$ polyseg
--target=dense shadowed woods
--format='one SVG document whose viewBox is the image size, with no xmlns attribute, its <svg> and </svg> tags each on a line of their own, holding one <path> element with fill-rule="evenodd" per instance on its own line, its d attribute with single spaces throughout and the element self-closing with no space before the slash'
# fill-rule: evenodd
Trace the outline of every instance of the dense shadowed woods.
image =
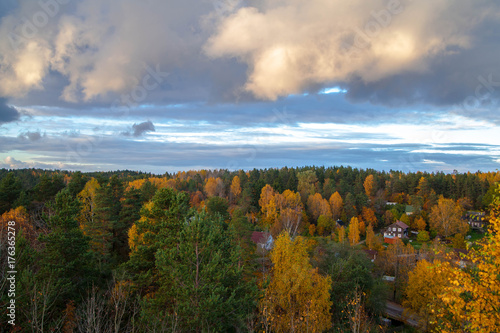
<svg viewBox="0 0 500 333">
<path fill-rule="evenodd" d="M 382 172 L 344 167 L 304 167 L 245 171 L 205 170 L 158 175 L 129 171 L 87 173 L 30 169 L 0 171 L 0 201 L 2 318 L 0 324 L 3 331 L 49 332 L 360 332 L 392 331 L 380 321 L 387 299 L 402 304 L 407 315 L 419 322 L 417 330 L 498 332 L 499 255 L 496 236 L 500 173 L 424 173 Z M 10 324 L 6 309 L 12 297 L 8 296 L 8 226 L 15 228 L 16 292 L 16 326 Z M 383 236 L 385 229 L 398 220 L 409 227 L 408 236 L 390 243 Z M 472 230 L 464 217 L 473 212 L 482 212 L 491 229 Z M 451 288 L 458 280 L 463 289 Z M 389 283 L 383 276 L 395 277 Z"/>
</svg>

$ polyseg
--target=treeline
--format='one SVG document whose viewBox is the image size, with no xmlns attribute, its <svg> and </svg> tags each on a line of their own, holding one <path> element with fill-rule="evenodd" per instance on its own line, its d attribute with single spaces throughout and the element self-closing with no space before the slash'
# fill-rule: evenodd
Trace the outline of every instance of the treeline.
<svg viewBox="0 0 500 333">
<path fill-rule="evenodd" d="M 156 175 L 149 173 L 131 171 L 99 172 L 86 173 L 63 171 L 52 171 L 37 169 L 26 169 L 14 170 L 0 169 L 0 188 L 2 194 L 0 198 L 0 214 L 20 203 L 25 204 L 29 202 L 50 200 L 56 193 L 67 185 L 71 186 L 72 193 L 82 189 L 84 184 L 91 178 L 97 179 L 99 183 L 106 183 L 113 175 L 125 183 L 135 180 L 164 178 L 174 184 L 177 190 L 192 193 L 199 191 L 203 192 L 208 178 L 219 178 L 222 182 L 221 196 L 229 197 L 230 193 L 230 186 L 234 177 L 239 176 L 243 200 L 249 210 L 258 210 L 261 189 L 268 184 L 281 193 L 285 190 L 298 191 L 299 176 L 314 185 L 314 192 L 328 198 L 337 191 L 345 199 L 350 192 L 358 208 L 365 206 L 367 198 L 364 183 L 367 176 L 373 175 L 372 195 L 377 199 L 407 204 L 412 203 L 412 196 L 417 195 L 419 191 L 455 200 L 466 199 L 471 209 L 485 209 L 491 200 L 491 196 L 487 192 L 494 183 L 500 180 L 500 172 L 455 173 L 451 174 L 418 172 L 414 173 L 405 173 L 397 171 L 381 172 L 370 169 L 366 170 L 348 167 L 316 167 L 270 169 L 245 171 L 211 170 L 180 172 L 173 174 Z"/>
<path fill-rule="evenodd" d="M 371 262 L 357 244 L 364 239 L 367 248 L 383 250 L 382 239 L 375 233 L 397 220 L 403 220 L 414 229 L 448 237 L 466 232 L 459 228 L 445 233 L 434 218 L 436 210 L 450 204 L 452 218 L 466 210 L 484 210 L 495 198 L 494 183 L 500 180 L 500 173 L 471 173 L 463 174 L 382 172 L 341 167 L 305 167 L 243 171 L 206 170 L 157 175 L 128 171 L 85 173 L 28 169 L 20 170 L 0 170 L 1 258 L 3 282 L 7 271 L 6 232 L 9 221 L 15 221 L 17 265 L 16 287 L 17 327 L 25 331 L 108 332 L 263 331 L 307 331 L 344 330 L 360 324 L 351 320 L 354 315 L 369 327 L 375 327 L 389 290 L 381 278 L 395 270 L 393 258 L 413 250 L 401 244 L 390 246 L 377 262 Z M 273 247 L 271 251 L 254 238 L 273 236 Z M 5 282 L 2 286 L 2 309 L 9 303 Z M 400 274 L 401 284 L 405 283 L 413 266 L 409 264 L 406 275 Z M 3 330 L 12 329 L 4 316 L 1 321 Z M 402 284 L 398 289 L 401 297 L 404 289 Z M 412 215 L 405 214 L 411 205 Z"/>
</svg>

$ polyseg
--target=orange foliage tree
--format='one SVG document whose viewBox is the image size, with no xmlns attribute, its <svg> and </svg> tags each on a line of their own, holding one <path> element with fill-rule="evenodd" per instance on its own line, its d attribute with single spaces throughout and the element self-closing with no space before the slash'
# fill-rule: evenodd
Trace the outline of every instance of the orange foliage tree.
<svg viewBox="0 0 500 333">
<path fill-rule="evenodd" d="M 327 200 L 322 198 L 321 194 L 320 193 L 316 193 L 314 194 L 309 196 L 307 200 L 307 205 L 310 213 L 314 220 L 316 220 L 322 215 L 329 217 L 332 216 L 330 206 Z"/>
<path fill-rule="evenodd" d="M 242 189 L 241 191 L 240 178 L 237 176 L 236 175 L 233 179 L 230 187 L 231 199 L 232 202 L 237 202 L 241 193 Z"/>
<path fill-rule="evenodd" d="M 343 207 L 343 200 L 339 193 L 337 192 L 336 192 L 330 196 L 329 202 L 331 206 L 332 216 L 334 220 L 337 220 L 341 218 Z"/>
<path fill-rule="evenodd" d="M 207 180 L 204 187 L 205 192 L 209 198 L 210 197 L 215 196 L 217 192 L 217 181 L 215 178 L 211 177 L 207 179 Z"/>
<path fill-rule="evenodd" d="M 366 178 L 363 185 L 365 190 L 366 195 L 369 197 L 371 197 L 373 193 L 374 187 L 374 176 L 371 174 L 366 177 Z"/>
<path fill-rule="evenodd" d="M 370 224 L 374 227 L 376 227 L 378 223 L 378 221 L 375 215 L 375 213 L 372 208 L 363 207 L 362 210 L 362 218 L 365 222 L 366 224 Z"/>
<path fill-rule="evenodd" d="M 349 226 L 348 238 L 349 238 L 350 245 L 356 245 L 360 240 L 360 238 L 359 221 L 357 217 L 352 217 Z"/>
<path fill-rule="evenodd" d="M 0 216 L 0 236 L 2 240 L 6 240 L 10 221 L 14 221 L 15 223 L 14 227 L 17 233 L 21 229 L 23 230 L 24 236 L 30 243 L 32 247 L 37 240 L 38 234 L 34 227 L 32 225 L 29 220 L 29 215 L 24 207 L 21 206 L 14 209 L 11 209 Z M 2 242 L 5 244 L 7 242 Z"/>
</svg>

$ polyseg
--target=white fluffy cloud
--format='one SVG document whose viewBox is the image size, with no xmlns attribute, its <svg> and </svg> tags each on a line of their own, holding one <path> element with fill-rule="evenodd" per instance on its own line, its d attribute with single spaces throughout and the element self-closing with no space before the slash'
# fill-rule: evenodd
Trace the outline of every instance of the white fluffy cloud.
<svg viewBox="0 0 500 333">
<path fill-rule="evenodd" d="M 249 94 L 258 99 L 274 100 L 279 97 L 338 85 L 348 90 L 348 96 L 378 102 L 399 98 L 403 100 L 444 104 L 457 104 L 476 91 L 479 76 L 486 78 L 500 67 L 498 34 L 500 27 L 500 2 L 492 0 L 446 0 L 424 1 L 402 0 L 260 0 L 256 1 L 234 0 L 146 0 L 46 0 L 42 1 L 20 0 L 19 7 L 0 18 L 0 97 L 20 97 L 34 90 L 51 89 L 47 94 L 53 94 L 55 89 L 62 100 L 73 102 L 105 101 L 109 93 L 127 93 L 140 84 L 146 74 L 145 65 L 159 68 L 177 80 L 174 87 L 157 89 L 157 101 L 202 99 L 212 101 L 248 99 Z M 500 84 L 493 87 L 497 97 Z M 499 76 L 494 76 L 492 81 L 500 82 Z"/>
<path fill-rule="evenodd" d="M 225 19 L 220 25 L 217 32 L 208 42 L 206 50 L 211 57 L 235 57 L 248 64 L 250 73 L 245 88 L 260 98 L 273 100 L 281 96 L 298 93 L 307 89 L 328 84 L 342 84 L 348 87 L 353 80 L 360 80 L 365 84 L 370 84 L 401 73 L 414 73 L 427 76 L 433 61 L 479 46 L 475 44 L 478 24 L 489 20 L 494 21 L 499 18 L 499 6 L 490 1 L 443 0 L 431 1 L 392 0 L 354 1 L 329 0 L 291 1 L 262 0 L 258 7 L 245 7 Z"/>
</svg>

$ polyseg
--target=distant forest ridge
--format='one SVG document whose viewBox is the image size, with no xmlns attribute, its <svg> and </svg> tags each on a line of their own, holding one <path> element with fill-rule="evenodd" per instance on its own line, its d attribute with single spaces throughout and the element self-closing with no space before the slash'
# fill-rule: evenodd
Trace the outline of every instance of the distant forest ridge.
<svg viewBox="0 0 500 333">
<path fill-rule="evenodd" d="M 220 196 L 229 196 L 230 188 L 233 178 L 238 175 L 241 184 L 242 194 L 249 196 L 251 206 L 257 207 L 262 188 L 267 184 L 271 185 L 275 191 L 281 192 L 285 190 L 298 191 L 299 175 L 309 177 L 307 181 L 313 183 L 315 193 L 320 193 L 324 198 L 328 198 L 337 191 L 344 198 L 349 192 L 354 196 L 358 207 L 363 207 L 367 198 L 364 183 L 367 176 L 373 175 L 373 197 L 403 204 L 411 204 L 411 196 L 419 194 L 419 186 L 424 186 L 435 195 L 457 200 L 462 199 L 467 200 L 471 209 L 484 209 L 490 202 L 488 191 L 496 182 L 500 181 L 500 171 L 465 173 L 423 172 L 379 171 L 372 169 L 362 169 L 347 167 L 304 166 L 295 168 L 284 167 L 279 169 L 275 168 L 231 171 L 222 169 L 181 171 L 174 173 L 155 174 L 146 172 L 126 170 L 95 172 L 31 169 L 0 169 L 0 181 L 10 173 L 16 176 L 19 183 L 18 188 L 21 193 L 46 199 L 52 197 L 73 180 L 79 179 L 78 189 L 82 189 L 86 182 L 92 178 L 97 179 L 99 183 L 106 183 L 113 175 L 128 185 L 136 180 L 134 188 L 148 180 L 156 186 L 160 182 L 168 182 L 168 186 L 178 190 L 194 193 L 198 191 L 203 192 L 208 178 L 220 179 Z M 424 180 L 426 184 L 419 184 Z"/>
</svg>

